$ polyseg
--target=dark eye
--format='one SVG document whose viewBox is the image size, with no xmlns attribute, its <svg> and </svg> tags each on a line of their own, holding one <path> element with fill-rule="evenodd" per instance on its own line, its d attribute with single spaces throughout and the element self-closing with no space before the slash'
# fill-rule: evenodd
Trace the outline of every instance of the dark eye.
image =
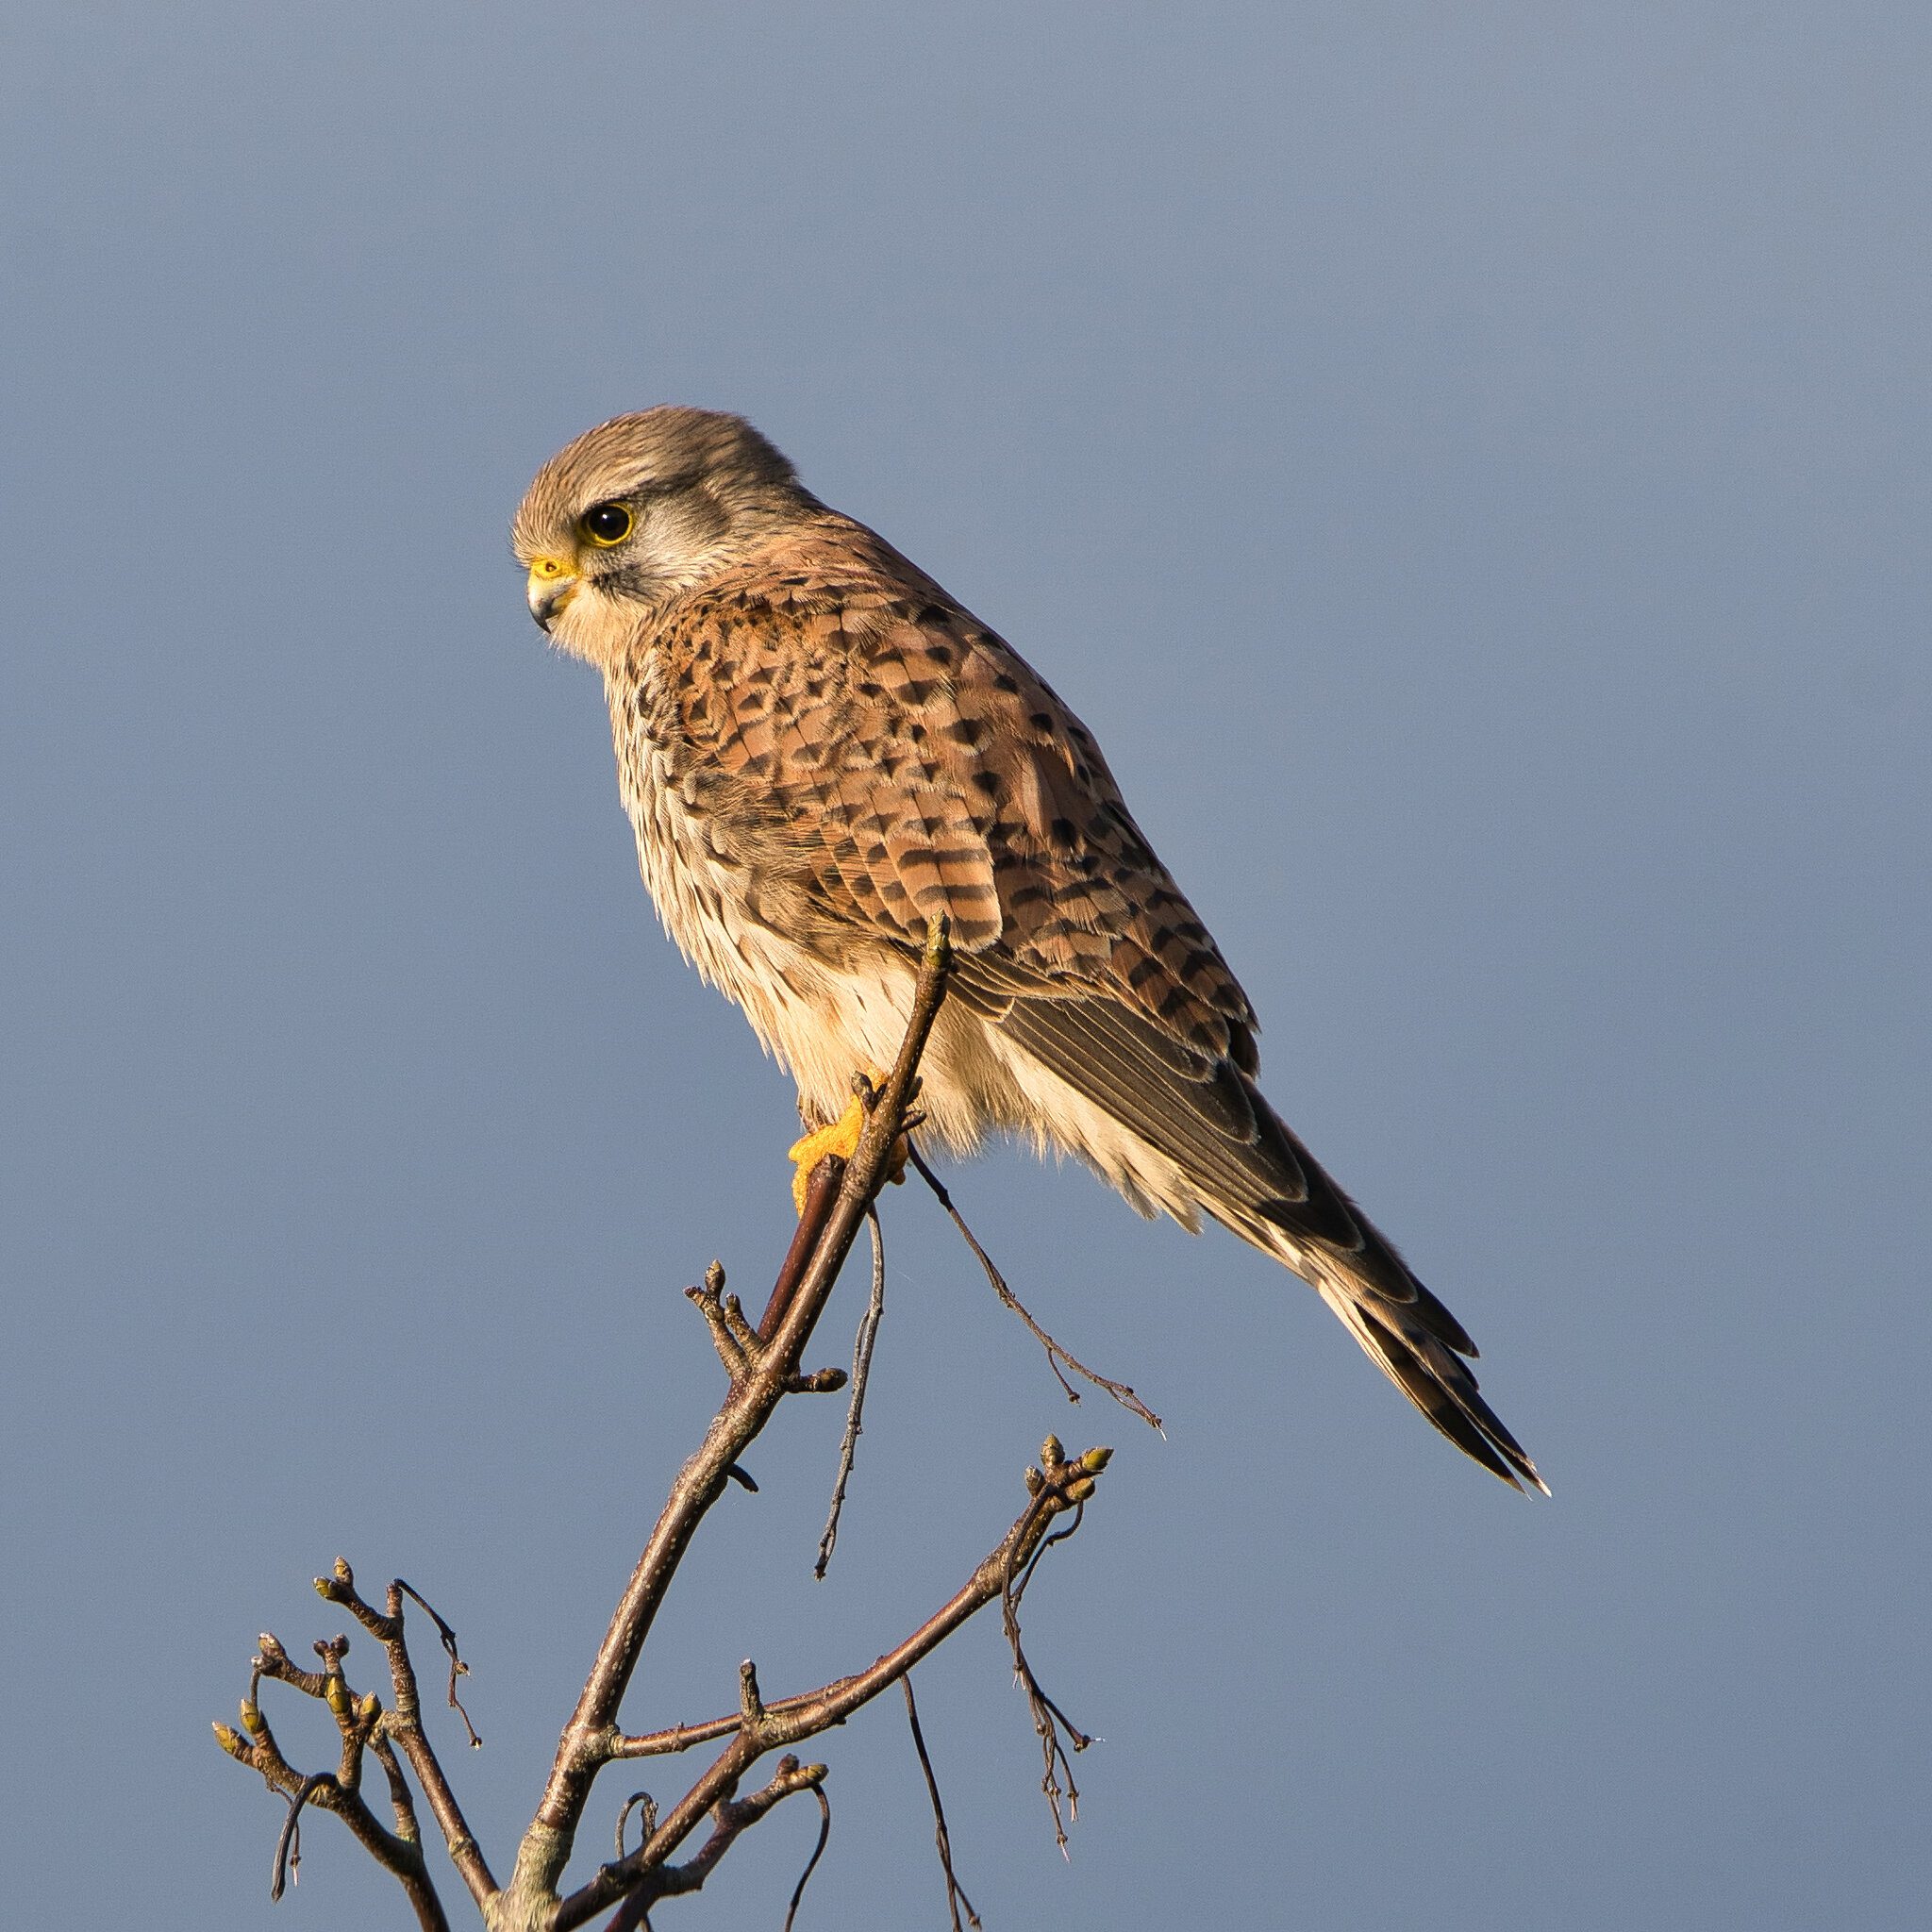
<svg viewBox="0 0 1932 1932">
<path fill-rule="evenodd" d="M 595 505 L 584 513 L 580 521 L 580 529 L 592 543 L 608 548 L 621 542 L 631 533 L 635 524 L 634 512 L 624 503 L 612 501 Z"/>
</svg>

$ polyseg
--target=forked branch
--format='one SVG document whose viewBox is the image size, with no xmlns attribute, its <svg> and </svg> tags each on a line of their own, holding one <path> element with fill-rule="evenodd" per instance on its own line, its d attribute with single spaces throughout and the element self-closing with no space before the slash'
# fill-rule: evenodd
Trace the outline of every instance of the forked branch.
<svg viewBox="0 0 1932 1932">
<path fill-rule="evenodd" d="M 415 1807 L 418 1788 L 490 1932 L 566 1932 L 614 1907 L 616 1928 L 642 1924 L 655 1900 L 697 1890 L 738 1837 L 790 1795 L 811 1790 L 824 1808 L 825 1766 L 801 1762 L 791 1748 L 838 1724 L 897 1682 L 977 1611 L 997 1600 L 1042 1740 L 1058 1824 L 1059 1713 L 1041 1690 L 1019 1645 L 1017 1606 L 1044 1549 L 1075 1527 L 1109 1452 L 1099 1448 L 1070 1459 L 1052 1437 L 1028 1477 L 1026 1507 L 949 1601 L 869 1668 L 805 1693 L 766 1703 L 751 1663 L 742 1668 L 738 1710 L 704 1723 L 631 1736 L 618 1729 L 619 1708 L 658 1611 L 703 1519 L 732 1479 L 753 1488 L 739 1460 L 786 1396 L 841 1388 L 841 1370 L 802 1371 L 801 1357 L 858 1230 L 887 1176 L 915 1093 L 918 1064 L 944 996 L 950 957 L 943 922 L 934 922 L 923 958 L 906 1036 L 890 1078 L 866 1099 L 868 1117 L 850 1163 L 827 1156 L 812 1173 L 799 1226 L 760 1321 L 754 1326 L 715 1264 L 691 1296 L 708 1324 L 729 1385 L 701 1446 L 681 1469 L 613 1614 L 575 1707 L 563 1729 L 536 1815 L 520 1846 L 509 1884 L 500 1887 L 466 1823 L 450 1779 L 423 1726 L 420 1692 L 404 1621 L 407 1597 L 432 1618 L 449 1661 L 448 1703 L 461 1715 L 472 1746 L 480 1742 L 456 1694 L 463 1665 L 452 1629 L 408 1584 L 392 1581 L 380 1608 L 361 1597 L 346 1561 L 315 1585 L 384 1649 L 391 1703 L 352 1690 L 343 1673 L 347 1636 L 316 1644 L 321 1670 L 298 1668 L 273 1636 L 262 1637 L 239 1731 L 217 1724 L 218 1740 L 291 1805 L 275 1860 L 277 1881 L 296 1865 L 303 1811 L 333 1811 L 403 1887 L 421 1926 L 440 1932 L 448 1923 L 426 1866 Z M 615 1858 L 566 1897 L 559 1890 L 595 1779 L 607 1765 L 723 1740 L 724 1747 L 679 1800 L 661 1812 L 644 1797 L 644 1841 Z M 303 1774 L 287 1759 L 259 1707 L 264 1677 L 326 1706 L 339 1727 L 336 1768 Z M 362 1772 L 372 1757 L 383 1773 L 393 1826 L 383 1824 L 362 1796 Z M 739 1790 L 762 1757 L 784 1752 L 768 1781 L 743 1797 Z M 682 1864 L 670 1861 L 708 1819 L 710 1830 Z M 1087 1740 L 1067 1724 L 1074 1750 Z"/>
</svg>

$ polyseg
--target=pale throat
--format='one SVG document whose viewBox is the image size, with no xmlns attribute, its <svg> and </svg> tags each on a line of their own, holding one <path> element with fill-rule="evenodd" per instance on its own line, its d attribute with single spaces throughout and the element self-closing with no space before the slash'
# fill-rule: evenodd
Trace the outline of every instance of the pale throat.
<svg viewBox="0 0 1932 1932">
<path fill-rule="evenodd" d="M 627 647 L 649 614 L 645 608 L 628 600 L 612 597 L 582 582 L 551 624 L 549 636 L 558 647 L 608 672 L 621 662 Z"/>
</svg>

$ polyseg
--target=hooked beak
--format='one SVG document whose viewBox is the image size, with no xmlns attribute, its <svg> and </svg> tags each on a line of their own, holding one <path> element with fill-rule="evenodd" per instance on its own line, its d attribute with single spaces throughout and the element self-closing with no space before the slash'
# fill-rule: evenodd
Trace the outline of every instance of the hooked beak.
<svg viewBox="0 0 1932 1932">
<path fill-rule="evenodd" d="M 534 621 L 548 634 L 578 589 L 579 579 L 569 563 L 554 557 L 539 557 L 532 564 L 526 579 L 526 601 Z"/>
</svg>

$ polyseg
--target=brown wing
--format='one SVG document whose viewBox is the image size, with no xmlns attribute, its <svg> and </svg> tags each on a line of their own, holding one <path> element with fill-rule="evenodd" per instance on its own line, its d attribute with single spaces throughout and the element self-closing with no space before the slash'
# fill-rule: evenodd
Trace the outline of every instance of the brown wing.
<svg viewBox="0 0 1932 1932">
<path fill-rule="evenodd" d="M 1018 655 L 871 531 L 831 516 L 744 571 L 712 583 L 658 634 L 672 659 L 677 736 L 716 780 L 734 788 L 738 820 L 760 824 L 755 864 L 780 871 L 827 946 L 858 931 L 916 948 L 932 915 L 949 916 L 958 960 L 953 989 L 1019 1046 L 1177 1164 L 1215 1217 L 1343 1295 L 1357 1340 L 1446 1436 L 1506 1480 L 1535 1472 L 1455 1356 L 1475 1354 L 1468 1336 L 1281 1123 L 1257 1090 L 1254 1012 L 1203 924 L 1137 827 L 1091 734 Z"/>
<path fill-rule="evenodd" d="M 1362 1225 L 1256 1092 L 1253 1010 L 1204 926 L 1134 824 L 1091 735 L 1014 652 L 872 533 L 840 519 L 742 575 L 714 584 L 674 625 L 681 733 L 708 764 L 739 787 L 739 824 L 754 805 L 766 828 L 754 864 L 784 868 L 820 919 L 824 944 L 857 928 L 916 947 L 934 913 L 950 917 L 958 960 L 953 989 L 1030 1055 L 1182 1167 L 1211 1210 L 1253 1238 L 1261 1224 L 1354 1253 L 1364 1248 Z M 1413 1301 L 1415 1289 L 1398 1261 L 1388 1270 L 1388 1292 Z"/>
<path fill-rule="evenodd" d="M 672 620 L 681 736 L 705 761 L 755 794 L 826 919 L 918 944 L 933 913 L 948 914 L 958 953 L 986 961 L 988 983 L 1052 998 L 1104 995 L 1176 1044 L 1252 1069 L 1254 1013 L 1207 931 L 1135 824 L 1090 733 L 1020 658 L 874 535 L 841 521 L 708 588 Z"/>
</svg>

